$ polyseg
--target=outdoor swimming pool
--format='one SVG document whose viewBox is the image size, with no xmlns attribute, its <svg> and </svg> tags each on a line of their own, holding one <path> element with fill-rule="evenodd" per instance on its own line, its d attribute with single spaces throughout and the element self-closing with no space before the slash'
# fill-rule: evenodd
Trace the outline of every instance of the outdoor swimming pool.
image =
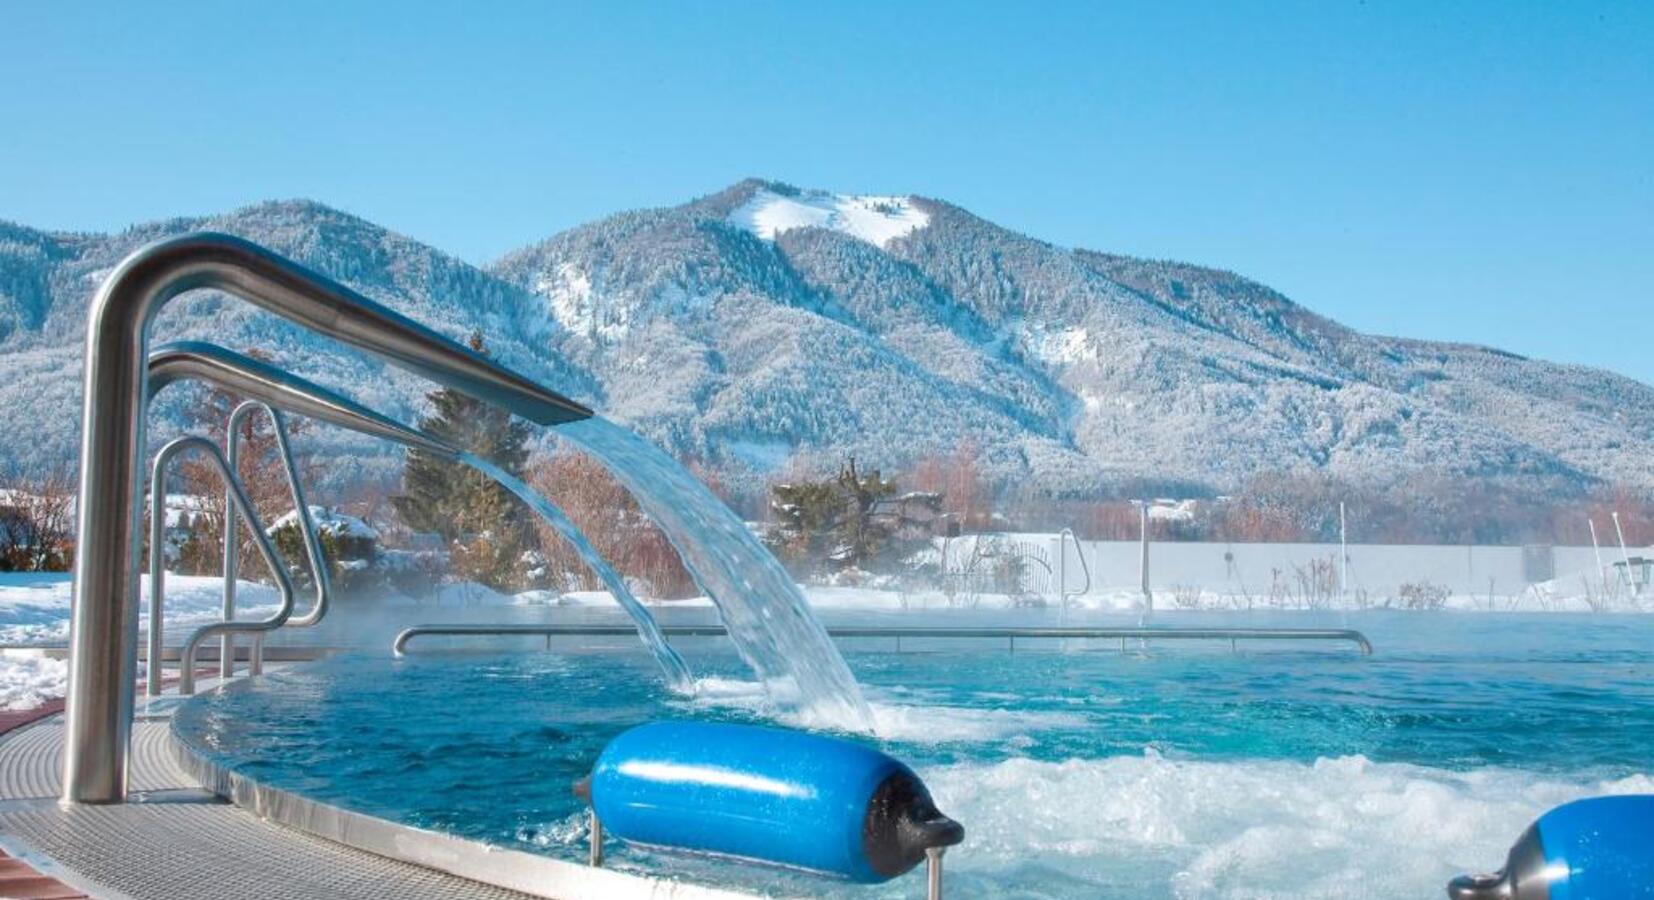
<svg viewBox="0 0 1654 900">
<path fill-rule="evenodd" d="M 1170 623 L 1361 627 L 1378 648 L 1369 658 L 1338 645 L 1231 650 L 1225 644 L 1134 647 L 1072 643 L 1006 653 L 1003 642 L 960 642 L 897 655 L 878 641 L 846 644 L 846 657 L 873 707 L 880 746 L 915 766 L 943 810 L 966 825 L 967 841 L 949 855 L 948 896 L 1437 897 L 1449 876 L 1496 865 L 1530 819 L 1556 803 L 1596 792 L 1654 792 L 1654 642 L 1642 617 L 1544 615 L 1371 613 L 1314 617 L 1276 613 L 1241 617 L 1174 616 Z M 344 657 L 280 673 L 195 699 L 179 711 L 176 727 L 219 761 L 260 781 L 347 808 L 486 842 L 571 859 L 585 858 L 585 816 L 569 789 L 610 737 L 633 724 L 666 716 L 764 722 L 766 702 L 738 660 L 710 641 L 679 645 L 700 681 L 694 700 L 667 693 L 652 660 L 636 644 L 589 652 L 502 651 Z M 920 872 L 879 887 L 850 886 L 745 866 L 656 855 L 610 846 L 610 864 L 755 890 L 868 897 L 922 895 Z M 1004 624 L 1005 613 L 924 613 L 925 625 Z M 1118 616 L 1069 614 L 1071 624 L 1128 624 Z M 1040 613 L 1017 612 L 1018 624 L 1037 624 Z M 908 613 L 871 619 L 916 623 Z"/>
</svg>

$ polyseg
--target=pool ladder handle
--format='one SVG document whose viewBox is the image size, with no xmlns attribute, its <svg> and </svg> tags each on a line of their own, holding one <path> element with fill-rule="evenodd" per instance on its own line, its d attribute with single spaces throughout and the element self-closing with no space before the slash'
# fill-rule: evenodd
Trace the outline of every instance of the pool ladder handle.
<svg viewBox="0 0 1654 900">
<path fill-rule="evenodd" d="M 284 469 L 295 511 L 302 511 L 295 521 L 316 586 L 315 602 L 306 613 L 289 616 L 282 627 L 311 627 L 320 623 L 330 608 L 333 592 L 329 571 L 290 445 L 284 412 L 293 412 L 349 430 L 448 458 L 458 457 L 459 451 L 434 437 L 401 424 L 336 393 L 277 368 L 210 343 L 187 341 L 166 344 L 151 352 L 148 363 L 150 400 L 168 384 L 183 379 L 197 380 L 248 398 L 233 410 L 227 421 L 225 454 L 229 469 L 239 475 L 240 432 L 247 418 L 262 410 L 271 418 L 279 462 Z M 214 626 L 224 635 L 219 674 L 225 679 L 234 675 L 234 634 L 250 632 L 249 673 L 262 674 L 267 628 L 254 624 Z M 234 622 L 235 593 L 239 582 L 239 541 L 226 540 L 224 552 L 224 622 Z M 227 505 L 233 500 L 233 491 L 227 491 Z"/>
<path fill-rule="evenodd" d="M 1093 584 L 1088 562 L 1085 558 L 1084 547 L 1071 528 L 1064 527 L 1059 533 L 1058 539 L 1059 587 L 1059 598 L 1061 609 L 1065 612 L 1071 600 L 1089 593 Z M 1077 591 L 1069 591 L 1066 575 L 1066 545 L 1071 542 L 1074 546 L 1084 579 L 1084 585 Z"/>
<path fill-rule="evenodd" d="M 172 441 L 158 453 L 153 466 L 151 484 L 151 597 L 146 694 L 153 698 L 163 693 L 162 667 L 153 663 L 162 659 L 165 577 L 164 572 L 165 468 L 174 457 L 189 450 L 203 451 L 226 485 L 224 568 L 224 620 L 199 628 L 187 638 L 180 659 L 179 694 L 194 694 L 195 655 L 204 639 L 214 633 L 223 635 L 219 666 L 221 680 L 234 676 L 235 633 L 250 633 L 252 640 L 248 662 L 249 675 L 262 675 L 265 634 L 282 626 L 305 627 L 318 623 L 328 610 L 332 587 L 288 439 L 285 420 L 280 411 L 265 402 L 245 400 L 231 413 L 226 428 L 226 450 L 222 452 L 206 438 L 188 437 Z M 316 602 L 303 616 L 292 617 L 292 586 L 277 575 L 284 599 L 274 617 L 242 623 L 233 619 L 236 588 L 239 575 L 239 546 L 233 536 L 238 512 L 273 570 L 285 573 L 285 562 L 267 539 L 262 522 L 251 503 L 238 468 L 241 424 L 253 413 L 263 410 L 271 419 L 278 455 L 285 471 L 297 515 L 295 519 L 316 583 Z"/>
<path fill-rule="evenodd" d="M 172 460 L 186 452 L 194 451 L 203 454 L 226 485 L 229 498 L 226 509 L 236 515 L 253 532 L 258 549 L 270 568 L 282 598 L 276 612 L 267 619 L 242 623 L 221 622 L 205 626 L 190 634 L 180 655 L 179 694 L 193 694 L 195 655 L 202 640 L 209 634 L 233 628 L 257 633 L 279 628 L 291 614 L 294 599 L 291 581 L 279 556 L 263 530 L 263 526 L 241 479 L 218 446 L 208 439 L 200 436 L 184 436 L 169 442 L 156 454 L 151 473 L 150 548 L 151 594 L 148 637 L 149 661 L 146 674 L 146 694 L 151 697 L 160 696 L 163 688 L 162 652 L 165 596 L 165 472 Z M 225 523 L 233 528 L 234 518 Z"/>
<path fill-rule="evenodd" d="M 296 514 L 295 520 L 311 571 L 315 587 L 315 602 L 307 612 L 289 617 L 283 627 L 313 627 L 324 618 L 331 604 L 333 589 L 325 558 L 309 508 L 289 440 L 285 418 L 280 410 L 266 402 L 246 400 L 233 409 L 226 426 L 226 455 L 232 470 L 236 470 L 240 453 L 241 425 L 255 413 L 262 411 L 269 417 L 276 442 L 277 454 L 286 474 L 290 495 Z M 223 614 L 226 622 L 233 619 L 239 572 L 239 544 L 226 533 L 223 558 L 224 596 Z M 262 674 L 266 630 L 251 631 L 252 645 L 249 656 L 249 675 Z M 235 649 L 235 631 L 224 631 L 221 654 L 221 678 L 233 676 Z"/>
</svg>

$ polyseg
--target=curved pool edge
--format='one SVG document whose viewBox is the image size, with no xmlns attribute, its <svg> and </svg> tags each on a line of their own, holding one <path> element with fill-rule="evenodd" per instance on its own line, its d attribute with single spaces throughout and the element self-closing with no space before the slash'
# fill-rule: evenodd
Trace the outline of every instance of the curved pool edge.
<svg viewBox="0 0 1654 900">
<path fill-rule="evenodd" d="M 174 715 L 167 731 L 175 760 L 202 788 L 267 821 L 318 838 L 394 860 L 428 868 L 470 880 L 551 900 L 584 900 L 588 898 L 638 898 L 642 900 L 749 900 L 753 895 L 691 883 L 601 868 L 490 845 L 349 810 L 266 784 L 216 762 L 180 732 Z M 186 703 L 257 680 L 246 678 L 201 694 Z"/>
</svg>

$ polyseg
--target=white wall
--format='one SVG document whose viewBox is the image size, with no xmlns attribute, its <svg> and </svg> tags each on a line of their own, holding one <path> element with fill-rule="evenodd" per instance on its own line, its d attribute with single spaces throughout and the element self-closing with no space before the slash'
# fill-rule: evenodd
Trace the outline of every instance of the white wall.
<svg viewBox="0 0 1654 900">
<path fill-rule="evenodd" d="M 1523 547 L 1452 545 L 1401 545 L 1349 544 L 1348 551 L 1349 592 L 1364 591 L 1372 598 L 1394 597 L 1402 583 L 1423 582 L 1445 586 L 1454 594 L 1511 596 L 1528 589 Z M 1154 591 L 1168 591 L 1184 585 L 1225 593 L 1248 591 L 1256 595 L 1267 594 L 1277 568 L 1283 581 L 1295 582 L 1295 572 L 1317 559 L 1337 561 L 1338 544 L 1236 544 L 1192 542 L 1163 542 L 1150 545 L 1150 585 Z M 1093 591 L 1136 589 L 1140 584 L 1140 545 L 1133 541 L 1086 541 L 1081 544 L 1092 575 Z M 1581 577 L 1590 577 L 1594 588 L 1601 583 L 1592 547 L 1552 547 L 1555 581 L 1564 592 L 1583 592 Z M 1017 535 L 1020 540 L 1048 542 L 1052 562 L 1066 561 L 1068 585 L 1075 590 L 1083 583 L 1073 543 L 1068 543 L 1064 561 L 1055 535 Z M 1621 554 L 1617 546 L 1602 547 L 1601 558 L 1612 579 Z M 1630 548 L 1630 556 L 1651 555 L 1647 548 Z"/>
</svg>

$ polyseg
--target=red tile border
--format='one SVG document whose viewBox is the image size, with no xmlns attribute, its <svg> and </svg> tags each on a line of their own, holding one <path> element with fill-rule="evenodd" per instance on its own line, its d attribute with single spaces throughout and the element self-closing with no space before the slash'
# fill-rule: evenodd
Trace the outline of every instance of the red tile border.
<svg viewBox="0 0 1654 900">
<path fill-rule="evenodd" d="M 4 736 L 14 730 L 26 726 L 63 711 L 66 702 L 61 698 L 55 698 L 33 709 L 0 711 L 0 736 Z M 212 677 L 217 673 L 215 668 L 199 668 L 197 672 L 197 680 Z M 163 686 L 171 686 L 177 684 L 176 676 L 164 679 Z M 144 685 L 140 682 L 136 690 L 143 691 Z M 8 896 L 0 893 L 0 899 Z"/>
<path fill-rule="evenodd" d="M 0 850 L 0 896 L 12 900 L 88 900 L 88 895 L 36 871 L 25 862 L 12 857 Z"/>
<path fill-rule="evenodd" d="M 48 701 L 40 706 L 26 710 L 16 710 L 0 711 L 0 736 L 10 732 L 60 712 L 64 709 L 64 700 L 59 698 Z"/>
</svg>

